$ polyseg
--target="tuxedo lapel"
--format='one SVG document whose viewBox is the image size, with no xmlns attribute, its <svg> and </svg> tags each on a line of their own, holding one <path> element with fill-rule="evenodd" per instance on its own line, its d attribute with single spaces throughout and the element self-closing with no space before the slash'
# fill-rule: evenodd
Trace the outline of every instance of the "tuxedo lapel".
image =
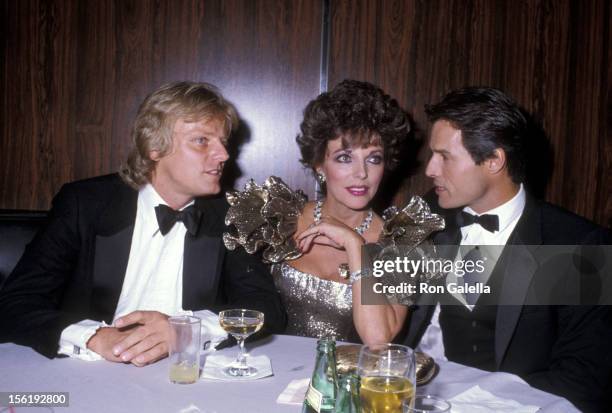
<svg viewBox="0 0 612 413">
<path fill-rule="evenodd" d="M 116 194 L 106 207 L 97 222 L 94 252 L 92 295 L 92 313 L 96 319 L 102 319 L 108 323 L 112 322 L 122 288 L 129 257 L 136 215 L 138 192 L 121 183 Z"/>
<path fill-rule="evenodd" d="M 183 271 L 183 309 L 200 309 L 207 305 L 211 305 L 215 303 L 216 295 L 218 288 L 219 276 L 222 259 L 221 254 L 223 253 L 221 239 L 218 237 L 212 237 L 205 235 L 201 235 L 194 237 L 187 233 L 185 240 Z"/>
<path fill-rule="evenodd" d="M 123 284 L 129 256 L 134 226 L 131 225 L 110 236 L 97 236 L 95 242 L 95 250 L 92 305 L 92 312 L 101 319 L 110 324 L 116 309 Z"/>
<path fill-rule="evenodd" d="M 454 260 L 457 254 L 457 253 L 461 239 L 461 232 L 459 227 L 458 227 L 455 219 L 456 215 L 456 210 L 453 209 L 448 211 L 445 215 L 445 229 L 435 234 L 433 240 L 437 247 L 438 253 L 442 258 L 447 259 Z"/>
<path fill-rule="evenodd" d="M 507 349 L 519 319 L 522 307 L 519 303 L 523 303 L 527 295 L 534 274 L 537 269 L 537 263 L 527 246 L 517 245 L 510 248 L 506 247 L 496 267 L 496 271 L 503 271 L 503 278 L 496 318 L 495 343 L 495 356 L 496 366 L 499 368 Z M 513 305 L 506 305 L 503 303 L 513 303 Z"/>
<path fill-rule="evenodd" d="M 187 233 L 185 237 L 183 272 L 183 309 L 200 309 L 207 305 L 215 304 L 223 259 L 224 249 L 221 236 L 223 228 L 224 217 L 212 208 L 207 208 L 207 201 L 202 199 L 196 199 L 195 207 L 202 210 L 202 220 L 197 235 L 193 236 Z"/>
<path fill-rule="evenodd" d="M 538 266 L 531 247 L 541 245 L 541 223 L 540 210 L 533 199 L 527 196 L 525 209 L 515 229 L 511 235 L 494 271 L 504 271 L 496 320 L 495 347 L 495 358 L 497 369 L 501 365 L 518 322 L 522 309 L 522 305 L 517 305 L 525 301 L 534 275 Z M 504 305 L 504 303 L 512 303 L 516 305 Z"/>
</svg>

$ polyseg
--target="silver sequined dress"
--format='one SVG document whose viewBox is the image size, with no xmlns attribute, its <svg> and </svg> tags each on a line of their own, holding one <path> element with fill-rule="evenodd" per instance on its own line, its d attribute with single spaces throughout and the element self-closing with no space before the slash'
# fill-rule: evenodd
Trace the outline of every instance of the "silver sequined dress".
<svg viewBox="0 0 612 413">
<path fill-rule="evenodd" d="M 353 325 L 352 312 L 352 290 L 350 285 L 322 279 L 315 275 L 301 272 L 288 264 L 302 255 L 293 237 L 297 229 L 297 224 L 306 202 L 305 195 L 288 187 L 280 178 L 270 177 L 261 186 L 250 180 L 242 191 L 230 191 L 225 194 L 230 207 L 226 215 L 225 222 L 229 229 L 223 236 L 224 245 L 231 251 L 240 246 L 250 253 L 262 252 L 263 262 L 273 264 L 271 272 L 288 314 L 287 334 L 315 337 L 334 336 L 337 340 L 359 342 L 359 338 Z M 391 207 L 383 215 L 384 224 L 378 242 L 381 257 L 397 255 L 398 247 L 408 247 L 410 251 L 419 253 L 419 246 L 427 244 L 426 238 L 434 231 L 444 229 L 444 221 L 440 216 L 431 213 L 425 201 L 416 195 L 401 209 Z M 430 280 L 441 274 L 423 273 L 414 280 Z M 388 298 L 391 302 L 399 296 L 395 294 Z M 401 304 L 411 304 L 409 300 Z"/>
<path fill-rule="evenodd" d="M 288 319 L 286 334 L 313 337 L 334 336 L 337 340 L 355 342 L 360 341 L 353 324 L 352 311 L 352 289 L 350 285 L 320 278 L 312 274 L 301 272 L 284 261 L 272 266 L 272 273 L 275 284 L 286 308 Z"/>
</svg>

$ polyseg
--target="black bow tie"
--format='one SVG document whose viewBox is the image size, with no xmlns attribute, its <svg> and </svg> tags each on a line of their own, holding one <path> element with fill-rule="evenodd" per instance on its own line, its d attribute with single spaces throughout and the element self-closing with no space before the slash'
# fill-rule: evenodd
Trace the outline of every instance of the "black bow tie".
<svg viewBox="0 0 612 413">
<path fill-rule="evenodd" d="M 201 211 L 192 205 L 180 211 L 177 211 L 165 205 L 161 204 L 154 208 L 161 234 L 164 236 L 169 232 L 177 221 L 183 222 L 189 233 L 194 237 L 197 233 L 201 217 Z"/>
<path fill-rule="evenodd" d="M 457 216 L 457 223 L 459 227 L 467 226 L 473 224 L 478 224 L 486 230 L 490 232 L 494 232 L 499 230 L 499 219 L 498 215 L 494 215 L 488 214 L 478 216 L 470 214 L 464 211 L 460 211 L 460 212 Z"/>
</svg>

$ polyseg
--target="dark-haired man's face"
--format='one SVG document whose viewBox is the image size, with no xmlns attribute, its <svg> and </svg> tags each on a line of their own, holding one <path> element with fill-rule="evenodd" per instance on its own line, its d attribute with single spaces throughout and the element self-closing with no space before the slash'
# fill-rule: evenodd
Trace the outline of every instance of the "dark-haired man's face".
<svg viewBox="0 0 612 413">
<path fill-rule="evenodd" d="M 490 184 L 489 174 L 484 163 L 477 165 L 463 145 L 461 131 L 455 128 L 447 120 L 438 120 L 432 125 L 429 144 L 432 153 L 425 172 L 428 177 L 432 177 L 440 207 L 448 209 L 468 206 L 478 213 L 484 212 L 491 208 L 488 201 Z"/>
</svg>

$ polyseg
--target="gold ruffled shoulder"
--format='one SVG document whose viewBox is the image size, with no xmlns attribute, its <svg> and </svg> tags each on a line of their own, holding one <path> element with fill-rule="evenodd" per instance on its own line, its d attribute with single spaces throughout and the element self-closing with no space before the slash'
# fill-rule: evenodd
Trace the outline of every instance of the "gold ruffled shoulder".
<svg viewBox="0 0 612 413">
<path fill-rule="evenodd" d="M 298 219 L 307 201 L 307 196 L 300 190 L 295 191 L 290 188 L 278 177 L 271 176 L 260 186 L 251 179 L 245 186 L 243 191 L 230 191 L 225 195 L 230 206 L 226 215 L 225 224 L 231 228 L 222 235 L 225 246 L 232 251 L 238 246 L 242 246 L 250 255 L 263 249 L 262 260 L 267 263 L 276 263 L 286 260 L 292 260 L 302 256 L 293 238 L 293 234 L 296 232 Z"/>
<path fill-rule="evenodd" d="M 391 207 L 384 211 L 382 218 L 384 222 L 379 241 L 372 247 L 372 260 L 389 260 L 394 261 L 398 257 L 404 257 L 414 261 L 428 260 L 435 257 L 436 253 L 435 247 L 429 237 L 434 232 L 444 229 L 445 221 L 440 215 L 432 213 L 427 203 L 420 196 L 413 196 L 405 207 L 401 209 Z M 391 271 L 379 280 L 385 285 L 396 286 L 411 284 L 415 286 L 421 282 L 431 282 L 442 278 L 444 274 L 437 271 L 426 269 L 407 277 L 406 273 Z M 389 302 L 395 304 L 411 305 L 415 303 L 419 295 L 406 290 L 386 295 Z"/>
<path fill-rule="evenodd" d="M 420 196 L 413 196 L 405 207 L 401 209 L 393 206 L 385 210 L 382 217 L 384 222 L 378 243 L 383 247 L 394 246 L 417 246 L 426 240 L 433 232 L 442 230 L 445 226 L 445 222 L 442 216 L 432 213 L 427 203 Z"/>
</svg>

